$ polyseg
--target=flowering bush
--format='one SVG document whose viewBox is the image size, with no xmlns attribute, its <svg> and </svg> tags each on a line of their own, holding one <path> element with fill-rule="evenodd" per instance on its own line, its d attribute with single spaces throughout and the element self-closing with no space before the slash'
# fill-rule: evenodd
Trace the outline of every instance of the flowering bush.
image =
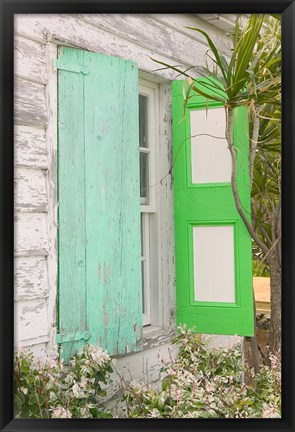
<svg viewBox="0 0 295 432">
<path fill-rule="evenodd" d="M 109 383 L 112 370 L 112 361 L 109 355 L 100 348 L 87 345 L 71 358 L 67 364 L 57 358 L 49 359 L 45 362 L 37 361 L 31 352 L 21 351 L 16 353 L 14 366 L 15 416 L 23 418 L 89 418 L 112 417 L 110 412 L 101 407 L 101 400 L 106 394 L 101 385 Z"/>
<path fill-rule="evenodd" d="M 241 353 L 237 348 L 214 350 L 209 350 L 197 334 L 190 330 L 186 330 L 185 326 L 180 328 L 180 333 L 174 341 L 179 347 L 178 357 L 167 365 L 163 365 L 161 375 L 161 389 L 154 389 L 142 383 L 132 382 L 128 384 L 124 381 L 124 399 L 126 403 L 126 413 L 127 417 L 191 418 L 235 418 L 280 417 L 280 364 L 276 357 L 271 357 L 272 367 L 262 367 L 260 374 L 255 377 L 252 370 L 252 382 L 249 386 L 243 383 L 242 376 L 244 372 Z"/>
</svg>

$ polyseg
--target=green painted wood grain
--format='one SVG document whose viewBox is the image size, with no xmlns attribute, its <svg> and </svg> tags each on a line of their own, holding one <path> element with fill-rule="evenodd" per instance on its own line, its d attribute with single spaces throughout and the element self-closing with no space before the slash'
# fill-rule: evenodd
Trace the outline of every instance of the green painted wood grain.
<svg viewBox="0 0 295 432">
<path fill-rule="evenodd" d="M 138 73 L 135 63 L 121 59 L 64 47 L 62 54 L 62 64 L 79 64 L 84 73 L 74 73 L 59 71 L 60 75 L 70 73 L 74 80 L 83 80 L 83 96 L 77 103 L 84 116 L 72 117 L 72 123 L 78 123 L 83 134 L 79 136 L 77 145 L 83 154 L 77 155 L 77 161 L 83 168 L 83 175 L 79 173 L 79 179 L 83 187 L 83 197 L 78 195 L 80 210 L 84 209 L 84 240 L 79 239 L 80 245 L 85 254 L 85 272 L 87 328 L 90 334 L 89 342 L 102 347 L 112 354 L 121 354 L 137 350 L 142 331 L 142 313 L 140 251 L 140 210 L 139 187 L 138 128 Z M 75 195 L 64 197 L 70 207 Z M 68 307 L 74 315 L 76 306 L 69 301 Z M 62 288 L 60 284 L 60 304 L 62 300 Z M 80 58 L 74 63 L 74 55 Z M 59 181 L 69 181 L 60 177 Z M 60 198 L 60 206 L 64 205 Z"/>
<path fill-rule="evenodd" d="M 236 210 L 230 183 L 192 185 L 190 169 L 191 165 L 190 119 L 189 110 L 200 109 L 206 109 L 206 100 L 200 96 L 192 97 L 187 107 L 186 119 L 183 118 L 183 81 L 175 81 L 173 85 L 173 151 L 177 158 L 174 167 L 174 201 L 175 223 L 176 275 L 177 323 L 185 323 L 190 327 L 195 326 L 198 332 L 212 334 L 235 334 L 252 336 L 254 331 L 253 312 L 252 271 L 252 260 L 251 239 Z M 235 249 L 235 282 L 236 302 L 232 304 L 194 301 L 193 254 L 192 236 L 193 226 L 220 226 L 229 224 L 234 225 Z M 243 108 L 237 108 L 234 114 L 234 143 L 237 149 L 237 164 L 238 170 L 237 183 L 243 207 L 250 219 L 250 192 L 248 168 L 249 152 L 248 123 L 247 111 Z M 219 106 L 216 102 L 209 102 L 208 109 Z"/>
<path fill-rule="evenodd" d="M 58 80 L 58 195 L 59 205 L 58 209 L 59 227 L 59 300 L 58 304 L 59 310 L 59 334 L 78 334 L 83 331 L 87 330 L 86 305 L 86 261 L 85 250 L 86 238 L 85 215 L 85 184 L 84 143 L 84 109 L 83 105 L 84 89 L 83 76 L 66 71 L 59 71 Z M 76 342 L 72 341 L 63 344 L 63 357 L 67 358 L 84 344 L 82 340 Z M 83 64 L 83 54 L 70 49 L 67 54 L 68 61 Z"/>
<path fill-rule="evenodd" d="M 86 142 L 85 161 L 86 173 L 86 208 L 87 252 L 88 312 L 91 337 L 90 342 L 100 343 L 112 353 L 120 354 L 134 350 L 141 335 L 142 323 L 142 312 L 140 258 L 140 225 L 138 125 L 138 73 L 136 65 L 132 62 L 108 56 L 85 53 L 89 73 L 85 77 L 85 106 Z M 101 325 L 97 325 L 102 317 Z"/>
</svg>

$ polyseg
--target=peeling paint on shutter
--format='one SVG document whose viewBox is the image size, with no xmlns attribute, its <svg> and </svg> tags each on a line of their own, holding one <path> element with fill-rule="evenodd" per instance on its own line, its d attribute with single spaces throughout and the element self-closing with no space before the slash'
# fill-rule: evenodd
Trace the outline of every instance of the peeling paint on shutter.
<svg viewBox="0 0 295 432">
<path fill-rule="evenodd" d="M 117 58 L 64 47 L 57 63 L 59 68 L 58 95 L 58 133 L 59 139 L 58 156 L 59 223 L 59 340 L 63 348 L 63 355 L 67 357 L 86 342 L 101 346 L 111 354 L 122 354 L 136 350 L 142 333 L 142 310 L 140 256 L 140 212 L 138 146 L 138 70 L 133 62 Z"/>
</svg>

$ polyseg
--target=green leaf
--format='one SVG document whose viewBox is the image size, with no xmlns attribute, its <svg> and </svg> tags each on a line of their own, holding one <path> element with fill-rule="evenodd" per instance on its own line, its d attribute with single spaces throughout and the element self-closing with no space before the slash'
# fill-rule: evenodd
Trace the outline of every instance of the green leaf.
<svg viewBox="0 0 295 432">
<path fill-rule="evenodd" d="M 113 418 L 112 414 L 109 412 L 105 412 L 107 413 L 102 413 L 100 417 L 103 418 Z"/>
<path fill-rule="evenodd" d="M 226 82 L 227 82 L 227 75 L 226 71 L 224 67 L 225 63 L 227 66 L 225 58 L 223 56 L 222 60 L 215 45 L 209 36 L 206 32 L 200 29 L 192 27 L 185 27 L 187 28 L 198 32 L 202 34 L 206 39 L 215 57 L 217 63 L 219 67 Z"/>
<path fill-rule="evenodd" d="M 25 398 L 24 394 L 20 391 L 18 391 L 15 396 L 16 399 L 17 397 L 20 401 L 22 406 L 25 402 Z"/>
<path fill-rule="evenodd" d="M 39 399 L 39 403 L 41 407 L 45 404 L 45 397 L 43 395 L 39 395 L 38 397 Z"/>
<path fill-rule="evenodd" d="M 163 69 L 171 69 L 177 72 L 181 75 L 183 75 L 187 77 L 191 77 L 186 72 L 179 69 L 178 68 L 178 67 L 170 65 L 166 63 L 160 61 L 151 57 L 149 57 L 149 58 L 157 63 L 162 65 L 166 67 Z"/>
<path fill-rule="evenodd" d="M 30 395 L 29 398 L 29 405 L 32 405 L 37 404 L 37 398 L 36 393 L 34 393 Z"/>
<path fill-rule="evenodd" d="M 198 87 L 194 86 L 193 89 L 195 92 L 206 98 L 210 100 L 213 100 L 219 102 L 224 103 L 227 101 L 223 99 L 216 96 L 214 96 L 211 94 L 206 93 L 199 89 Z"/>
<path fill-rule="evenodd" d="M 233 91 L 233 95 L 237 94 L 238 91 L 243 87 L 247 80 L 248 75 L 247 71 L 251 58 L 253 54 L 253 50 L 258 38 L 259 34 L 263 21 L 263 15 L 251 15 L 248 28 L 238 43 L 236 49 L 236 70 L 233 83 L 234 90 Z"/>
<path fill-rule="evenodd" d="M 98 409 L 96 405 L 95 407 L 92 403 L 91 406 L 89 404 L 89 411 L 91 414 L 93 418 L 99 418 L 100 414 L 99 410 Z"/>
<path fill-rule="evenodd" d="M 30 370 L 29 366 L 27 364 L 23 364 L 25 365 L 22 365 L 20 369 L 21 369 L 21 371 L 23 374 L 27 374 Z"/>
<path fill-rule="evenodd" d="M 21 411 L 22 407 L 22 401 L 18 395 L 15 395 L 14 400 L 15 409 L 17 412 L 18 414 Z"/>
</svg>

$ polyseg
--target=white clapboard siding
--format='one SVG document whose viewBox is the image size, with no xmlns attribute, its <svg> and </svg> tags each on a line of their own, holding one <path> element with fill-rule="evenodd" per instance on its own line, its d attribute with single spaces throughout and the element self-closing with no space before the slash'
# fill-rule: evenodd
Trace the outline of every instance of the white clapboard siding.
<svg viewBox="0 0 295 432">
<path fill-rule="evenodd" d="M 25 80 L 16 78 L 15 81 L 14 108 L 15 123 L 22 124 L 35 125 L 41 127 L 46 127 L 47 123 L 47 116 L 45 94 L 45 86 L 40 84 L 35 83 Z"/>
<path fill-rule="evenodd" d="M 39 361 L 44 361 L 46 358 L 47 347 L 47 343 L 38 343 L 39 341 L 39 339 L 33 339 L 29 345 L 27 340 L 24 344 L 21 345 L 25 345 L 26 349 L 27 349 L 34 354 L 35 358 L 38 358 Z"/>
<path fill-rule="evenodd" d="M 220 52 L 230 57 L 230 50 L 232 46 L 232 38 L 228 36 L 221 30 L 197 17 L 192 14 L 151 14 L 150 16 L 153 20 L 157 21 L 162 24 L 186 35 L 197 42 L 201 43 L 206 44 L 205 37 L 198 32 L 191 30 L 185 27 L 191 27 L 200 29 L 204 31 L 208 34 L 215 44 L 219 52 Z M 190 44 L 193 45 L 194 42 Z"/>
<path fill-rule="evenodd" d="M 26 341 L 31 341 L 36 339 L 36 343 L 45 342 L 48 340 L 48 324 L 46 300 L 44 299 L 35 299 L 37 300 L 21 301 L 15 303 L 15 314 L 14 319 L 15 331 L 14 337 L 16 345 L 20 345 L 25 344 Z"/>
<path fill-rule="evenodd" d="M 47 156 L 46 139 L 45 130 L 25 125 L 15 125 L 14 130 L 14 161 L 15 165 L 22 165 L 34 168 L 40 168 L 45 169 L 48 167 Z"/>
<path fill-rule="evenodd" d="M 14 274 L 14 301 L 25 300 L 30 300 L 44 298 L 48 297 L 48 279 L 46 261 L 46 257 L 19 257 L 15 259 Z"/>
<path fill-rule="evenodd" d="M 15 220 L 15 231 L 14 237 L 15 256 L 44 256 L 48 254 L 48 241 L 47 237 L 46 214 L 44 213 L 16 213 L 14 218 Z"/>
<path fill-rule="evenodd" d="M 168 64 L 177 64 L 171 57 L 164 54 L 160 54 L 150 49 L 142 47 L 137 43 L 130 41 L 94 26 L 76 17 L 67 15 L 40 15 L 37 17 L 33 15 L 18 15 L 15 20 L 15 30 L 17 34 L 40 41 L 45 43 L 46 39 L 54 41 L 62 45 L 69 45 L 89 50 L 93 52 L 116 56 L 135 61 L 141 70 L 152 72 L 167 79 L 174 79 L 177 73 L 169 69 L 160 71 L 156 71 L 160 66 L 149 57 L 154 57 L 158 60 Z M 199 44 L 199 53 L 192 58 L 189 64 L 182 60 L 181 63 L 186 69 L 189 66 L 197 64 L 204 64 L 207 58 L 206 56 L 207 46 Z M 182 50 L 185 51 L 185 45 Z"/>
<path fill-rule="evenodd" d="M 205 44 L 201 45 L 197 43 L 192 43 L 191 38 L 166 26 L 161 23 L 156 21 L 149 17 L 139 14 L 85 14 L 77 16 L 87 22 L 97 27 L 115 34 L 139 45 L 155 53 L 164 55 L 175 61 L 191 65 L 201 57 L 205 53 L 208 48 Z M 195 26 L 199 20 L 196 17 Z"/>
<path fill-rule="evenodd" d="M 47 75 L 46 64 L 45 49 L 44 44 L 38 43 L 34 41 L 24 38 L 16 36 L 14 42 L 14 72 L 16 76 L 23 78 L 32 80 L 42 84 L 47 84 Z"/>
<path fill-rule="evenodd" d="M 14 174 L 14 197 L 15 209 L 16 211 L 35 212 L 46 212 L 47 208 L 46 175 L 44 170 L 40 170 L 24 168 L 16 168 Z"/>
</svg>

